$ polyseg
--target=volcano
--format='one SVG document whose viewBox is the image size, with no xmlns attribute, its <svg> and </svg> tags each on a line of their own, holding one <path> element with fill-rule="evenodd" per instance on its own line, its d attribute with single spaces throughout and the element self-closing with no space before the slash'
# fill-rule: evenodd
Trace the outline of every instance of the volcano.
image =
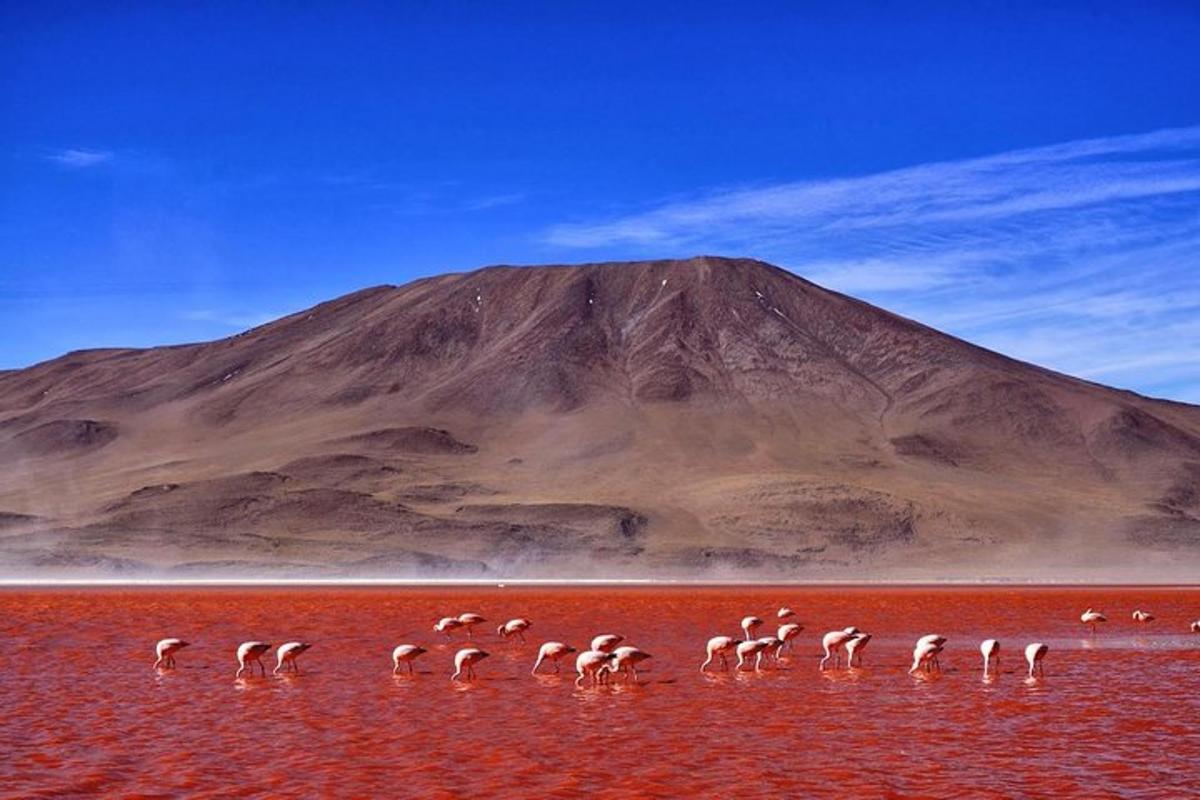
<svg viewBox="0 0 1200 800">
<path fill-rule="evenodd" d="M 362 290 L 223 340 L 178 346 L 82 351 L 0 376 L 0 565 L 5 577 L 318 578 L 650 578 L 692 580 L 1063 580 L 1160 582 L 1193 579 L 1200 562 L 1200 408 L 1101 386 L 1007 358 L 754 260 L 701 257 L 694 259 L 536 267 L 500 266 Z"/>
</svg>

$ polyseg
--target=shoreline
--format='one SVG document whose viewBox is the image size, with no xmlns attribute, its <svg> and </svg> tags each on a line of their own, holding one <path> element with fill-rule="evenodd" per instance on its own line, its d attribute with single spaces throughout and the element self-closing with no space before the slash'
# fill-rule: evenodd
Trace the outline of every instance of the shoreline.
<svg viewBox="0 0 1200 800">
<path fill-rule="evenodd" d="M 1084 588 L 1134 589 L 1138 588 L 1200 590 L 1200 583 L 1166 582 L 1162 583 L 1064 580 L 1060 581 L 1010 579 L 849 580 L 759 581 L 750 580 L 642 579 L 517 579 L 491 580 L 445 579 L 303 579 L 215 578 L 170 580 L 162 579 L 0 579 L 0 589 L 145 588 L 244 588 L 251 587 L 274 588 L 455 588 L 652 588 L 831 588 L 864 589 L 909 588 L 932 589 L 974 588 L 987 589 L 1061 589 Z"/>
</svg>

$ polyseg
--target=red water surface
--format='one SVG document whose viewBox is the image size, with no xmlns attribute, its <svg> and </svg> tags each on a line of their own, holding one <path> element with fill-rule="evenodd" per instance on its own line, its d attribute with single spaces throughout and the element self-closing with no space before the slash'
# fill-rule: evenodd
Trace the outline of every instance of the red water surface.
<svg viewBox="0 0 1200 800">
<path fill-rule="evenodd" d="M 531 588 L 343 589 L 291 588 L 12 590 L 0 592 L 0 794 L 6 797 L 64 797 L 97 794 L 126 797 L 465 796 L 577 797 L 598 791 L 614 797 L 812 796 L 1165 797 L 1200 792 L 1200 636 L 1188 633 L 1188 622 L 1200 617 L 1200 589 L 798 588 Z M 532 677 L 529 672 L 539 642 L 557 638 L 579 647 L 601 632 L 619 633 L 654 656 L 637 685 L 576 689 L 569 673 Z M 763 674 L 700 674 L 705 642 L 712 634 L 737 634 L 740 618 L 752 613 L 771 620 L 781 605 L 791 606 L 805 626 L 796 655 Z M 431 633 L 434 619 L 473 610 L 498 623 L 520 615 L 534 620 L 527 645 L 505 645 L 487 625 L 478 639 L 494 655 L 480 664 L 476 684 L 451 683 L 453 644 Z M 235 679 L 234 648 L 247 639 L 314 641 L 298 676 Z M 818 672 L 820 635 L 850 624 L 874 634 L 861 669 Z M 940 677 L 907 675 L 914 639 L 933 631 L 949 637 Z M 429 645 L 416 676 L 391 676 L 390 649 L 403 641 Z M 179 654 L 177 671 L 153 671 L 153 643 L 166 635 L 184 637 L 194 644 Z M 1002 675 L 984 682 L 977 645 L 990 636 L 1002 640 Z M 1044 679 L 1027 682 L 1021 650 L 1033 640 L 1049 643 Z M 1077 621 L 1085 606 L 1103 608 L 1112 621 L 1092 638 Z M 1157 614 L 1148 626 L 1128 618 L 1135 606 Z"/>
</svg>

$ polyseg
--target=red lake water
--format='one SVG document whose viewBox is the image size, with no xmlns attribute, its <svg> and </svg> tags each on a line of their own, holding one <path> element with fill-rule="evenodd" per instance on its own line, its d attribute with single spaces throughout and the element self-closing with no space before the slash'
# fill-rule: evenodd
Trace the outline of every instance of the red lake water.
<svg viewBox="0 0 1200 800">
<path fill-rule="evenodd" d="M 0 797 L 160 797 L 401 796 L 654 797 L 755 795 L 1041 797 L 1091 796 L 1168 797 L 1200 792 L 1200 636 L 1187 628 L 1200 614 L 1200 588 L 896 588 L 862 587 L 548 588 L 471 586 L 426 588 L 8 589 L 0 598 Z M 557 639 L 582 649 L 599 633 L 615 633 L 651 654 L 636 684 L 575 688 L 572 656 L 560 674 L 529 674 L 540 642 Z M 761 673 L 699 672 L 711 635 L 740 635 L 740 619 L 755 613 L 774 630 L 779 607 L 790 606 L 804 627 L 793 654 Z M 294 639 L 313 642 L 296 675 L 267 676 L 235 679 L 237 643 L 254 639 L 278 645 Z M 474 642 L 488 652 L 473 683 L 452 683 L 453 655 L 465 640 L 433 633 L 436 619 L 465 612 L 484 615 Z M 872 634 L 861 668 L 818 671 L 823 633 L 852 625 Z M 947 636 L 940 674 L 909 676 L 914 641 L 928 632 Z M 391 651 L 400 642 L 426 646 L 415 675 L 392 676 Z M 171 636 L 189 640 L 173 671 L 153 669 L 155 641 Z M 1023 647 L 1034 640 L 1049 644 L 1044 678 L 1027 681 Z M 1001 640 L 1001 673 L 984 681 L 978 644 L 987 637 Z M 517 616 L 532 620 L 525 644 L 500 641 L 495 626 Z M 1110 619 L 1093 637 L 1078 620 L 1086 606 L 1102 609 Z M 1136 607 L 1154 613 L 1155 621 L 1138 625 L 1129 616 Z"/>
</svg>

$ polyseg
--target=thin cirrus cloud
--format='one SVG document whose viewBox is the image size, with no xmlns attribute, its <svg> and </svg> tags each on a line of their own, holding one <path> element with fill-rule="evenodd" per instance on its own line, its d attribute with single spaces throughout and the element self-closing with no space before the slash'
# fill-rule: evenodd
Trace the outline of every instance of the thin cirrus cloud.
<svg viewBox="0 0 1200 800">
<path fill-rule="evenodd" d="M 982 345 L 1068 373 L 1173 399 L 1200 402 L 1200 209 L 1200 126 L 1056 144 L 957 161 L 936 162 L 861 176 L 726 189 L 608 219 L 560 223 L 542 232 L 543 242 L 561 248 L 753 254 L 787 266 L 819 284 L 854 294 Z"/>
<path fill-rule="evenodd" d="M 46 155 L 46 159 L 59 165 L 68 168 L 79 169 L 91 167 L 111 161 L 113 157 L 112 151 L 76 148 L 69 148 L 56 151 Z"/>
</svg>

